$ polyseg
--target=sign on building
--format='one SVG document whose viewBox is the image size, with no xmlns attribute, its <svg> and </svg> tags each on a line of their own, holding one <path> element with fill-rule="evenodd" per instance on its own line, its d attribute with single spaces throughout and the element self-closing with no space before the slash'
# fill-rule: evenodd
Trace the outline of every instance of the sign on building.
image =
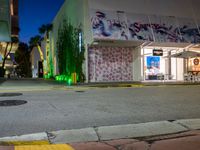
<svg viewBox="0 0 200 150">
<path fill-rule="evenodd" d="M 153 56 L 163 56 L 163 50 L 161 49 L 153 49 Z"/>
</svg>

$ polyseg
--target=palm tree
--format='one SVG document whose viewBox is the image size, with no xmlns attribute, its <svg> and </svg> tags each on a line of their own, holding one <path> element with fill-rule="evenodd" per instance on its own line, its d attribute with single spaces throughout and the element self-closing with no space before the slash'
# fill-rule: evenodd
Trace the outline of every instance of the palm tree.
<svg viewBox="0 0 200 150">
<path fill-rule="evenodd" d="M 47 63 L 46 70 L 49 76 L 49 77 L 53 77 L 53 65 L 52 54 L 49 49 L 49 34 L 52 29 L 53 29 L 53 25 L 51 24 L 44 24 L 38 29 L 40 34 L 43 35 L 44 35 L 44 37 L 46 44 L 46 57 Z"/>
<path fill-rule="evenodd" d="M 30 38 L 29 45 L 31 49 L 31 51 L 34 47 L 38 47 L 37 48 L 39 52 L 41 61 L 43 65 L 44 68 L 44 56 L 41 46 L 41 42 L 43 39 L 47 39 L 48 42 L 49 40 L 49 33 L 52 29 L 52 24 L 48 24 L 44 25 L 44 24 L 38 29 L 40 34 L 42 34 L 40 35 L 36 35 L 36 36 Z M 46 32 L 46 38 L 41 38 L 43 37 L 41 35 L 43 34 L 45 34 Z"/>
<path fill-rule="evenodd" d="M 29 45 L 31 49 L 31 50 L 35 47 L 37 47 L 38 50 L 40 55 L 40 58 L 42 62 L 44 61 L 44 57 L 40 44 L 41 46 L 41 39 L 42 39 L 40 35 L 36 35 L 36 36 L 30 38 Z"/>
<path fill-rule="evenodd" d="M 49 39 L 49 32 L 52 30 L 53 26 L 52 24 L 44 24 L 38 29 L 40 34 L 42 35 L 46 33 L 47 39 Z"/>
</svg>

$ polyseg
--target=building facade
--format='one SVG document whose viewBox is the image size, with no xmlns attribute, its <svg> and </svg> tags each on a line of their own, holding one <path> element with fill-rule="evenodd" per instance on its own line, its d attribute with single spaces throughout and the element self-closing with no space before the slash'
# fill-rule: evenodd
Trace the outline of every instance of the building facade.
<svg viewBox="0 0 200 150">
<path fill-rule="evenodd" d="M 66 0 L 53 21 L 53 28 L 50 40 L 50 47 L 53 57 L 53 61 L 55 65 L 54 74 L 60 74 L 57 65 L 57 48 L 56 44 L 58 39 L 59 29 L 63 21 L 68 19 L 73 26 L 82 28 L 84 43 L 86 50 L 85 54 L 84 73 L 86 77 L 86 82 L 106 82 L 145 81 L 158 80 L 161 73 L 167 80 L 176 81 L 184 81 L 184 73 L 189 71 L 199 73 L 200 71 L 200 67 L 199 63 L 193 64 L 194 60 L 200 59 L 198 57 L 190 59 L 176 58 L 170 57 L 177 53 L 190 50 L 198 52 L 200 48 L 199 44 L 200 40 L 200 15 L 198 7 L 200 3 L 198 0 L 189 0 L 185 1 L 179 0 L 153 0 L 149 1 L 145 0 L 126 0 L 122 1 L 110 0 Z"/>
<path fill-rule="evenodd" d="M 47 46 L 46 48 L 47 43 L 44 39 L 41 43 L 41 47 L 40 45 L 43 54 L 42 58 L 40 52 L 41 51 L 39 51 L 37 46 L 33 47 L 30 54 L 30 59 L 32 71 L 32 78 L 43 78 L 43 74 L 44 75 L 48 74 L 45 72 L 47 72 L 46 68 L 47 70 L 47 65 L 46 61 L 47 62 L 46 52 L 47 50 L 46 51 Z"/>
<path fill-rule="evenodd" d="M 18 0 L 0 0 L 0 63 L 2 66 L 3 58 L 7 54 L 8 54 L 7 59 L 6 59 L 4 68 L 6 71 L 6 75 L 11 74 L 16 64 L 14 58 L 14 54 L 18 47 L 18 43 L 19 27 L 18 8 Z M 12 40 L 15 39 L 15 41 Z"/>
</svg>

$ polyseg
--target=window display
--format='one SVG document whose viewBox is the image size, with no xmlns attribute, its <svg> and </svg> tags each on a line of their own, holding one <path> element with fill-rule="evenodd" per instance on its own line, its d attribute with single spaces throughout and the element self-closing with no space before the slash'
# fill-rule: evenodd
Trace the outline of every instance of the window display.
<svg viewBox="0 0 200 150">
<path fill-rule="evenodd" d="M 160 72 L 160 57 L 154 56 L 147 56 L 146 59 L 147 64 L 146 71 L 145 71 L 147 79 L 152 80 L 156 80 L 157 78 L 157 74 L 161 73 Z"/>
</svg>

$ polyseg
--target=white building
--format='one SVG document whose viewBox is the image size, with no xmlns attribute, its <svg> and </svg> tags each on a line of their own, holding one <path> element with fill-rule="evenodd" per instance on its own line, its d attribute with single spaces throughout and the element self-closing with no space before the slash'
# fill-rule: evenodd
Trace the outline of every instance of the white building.
<svg viewBox="0 0 200 150">
<path fill-rule="evenodd" d="M 193 59 L 171 58 L 170 56 L 176 53 L 189 50 L 200 50 L 199 44 L 200 40 L 200 32 L 199 28 L 200 24 L 200 9 L 199 11 L 200 0 L 126 0 L 66 0 L 53 21 L 53 28 L 50 44 L 54 58 L 54 64 L 57 66 L 56 48 L 59 27 L 65 19 L 69 20 L 73 26 L 77 27 L 82 26 L 84 41 L 86 48 L 84 70 L 86 76 L 87 82 L 97 82 L 142 81 L 157 80 L 159 75 L 162 74 L 169 80 L 178 81 L 182 81 L 184 73 L 190 71 L 196 73 L 200 73 L 200 64 L 193 64 Z M 55 67 L 55 74 L 59 73 L 58 67 Z"/>
<path fill-rule="evenodd" d="M 41 56 L 37 47 L 33 47 L 33 49 L 31 51 L 30 55 L 30 59 L 32 70 L 32 78 L 43 78 L 44 73 L 45 75 L 46 62 L 46 58 L 45 43 L 43 40 L 41 43 L 41 49 L 43 53 L 44 61 L 42 61 Z"/>
</svg>

